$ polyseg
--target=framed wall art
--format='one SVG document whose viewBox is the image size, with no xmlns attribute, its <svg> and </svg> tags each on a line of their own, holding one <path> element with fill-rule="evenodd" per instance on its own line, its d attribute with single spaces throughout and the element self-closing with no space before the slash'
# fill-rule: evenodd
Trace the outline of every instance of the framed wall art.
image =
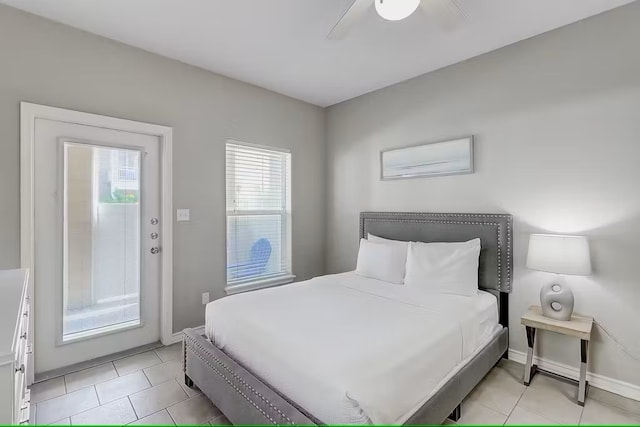
<svg viewBox="0 0 640 427">
<path fill-rule="evenodd" d="M 473 150 L 473 135 L 461 138 L 387 150 L 381 151 L 381 180 L 387 180 L 436 176 L 474 173 Z"/>
</svg>

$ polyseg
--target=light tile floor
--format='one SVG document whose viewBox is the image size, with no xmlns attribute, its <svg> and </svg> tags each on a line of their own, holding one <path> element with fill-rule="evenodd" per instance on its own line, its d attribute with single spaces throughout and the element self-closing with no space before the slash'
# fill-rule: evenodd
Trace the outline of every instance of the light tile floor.
<svg viewBox="0 0 640 427">
<path fill-rule="evenodd" d="M 134 424 L 229 424 L 228 420 L 220 412 L 209 400 L 197 390 L 186 387 L 181 368 L 181 344 L 155 349 L 35 384 L 31 387 L 32 405 L 31 424 L 71 425 L 90 424 L 113 424 L 117 425 Z"/>
<path fill-rule="evenodd" d="M 119 424 L 228 424 L 229 422 L 211 402 L 196 389 L 190 389 L 184 385 L 180 362 L 181 344 L 176 344 L 125 358 L 32 385 L 32 419 L 38 424 Z M 522 383 L 523 365 L 503 359 L 483 380 L 463 402 L 460 424 L 640 424 L 640 402 L 591 387 L 584 409 L 575 402 L 578 387 L 538 374 L 527 388 Z M 456 424 L 448 420 L 444 424 Z"/>
<path fill-rule="evenodd" d="M 529 387 L 525 387 L 522 382 L 524 369 L 523 365 L 512 361 L 502 360 L 469 395 L 462 404 L 462 415 L 457 424 L 537 424 L 640 424 L 640 401 L 633 400 L 590 386 L 584 409 L 576 403 L 577 386 L 539 374 L 534 377 Z"/>
</svg>

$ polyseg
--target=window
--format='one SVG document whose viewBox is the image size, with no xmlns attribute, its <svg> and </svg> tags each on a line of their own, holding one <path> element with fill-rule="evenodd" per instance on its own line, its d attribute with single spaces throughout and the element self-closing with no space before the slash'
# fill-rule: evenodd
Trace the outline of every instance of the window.
<svg viewBox="0 0 640 427">
<path fill-rule="evenodd" d="M 140 204 L 138 200 L 140 180 L 128 181 L 124 188 L 114 180 L 125 156 L 135 178 L 139 176 L 141 151 L 119 147 L 98 146 L 86 143 L 64 142 L 63 241 L 63 300 L 62 341 L 67 342 L 117 330 L 141 325 L 140 300 L 141 273 L 140 246 Z"/>
<path fill-rule="evenodd" d="M 227 225 L 227 291 L 231 293 L 242 290 L 274 285 L 289 282 L 293 279 L 291 265 L 291 185 L 290 180 L 291 154 L 287 151 L 258 146 L 228 140 L 226 147 L 226 203 Z"/>
</svg>

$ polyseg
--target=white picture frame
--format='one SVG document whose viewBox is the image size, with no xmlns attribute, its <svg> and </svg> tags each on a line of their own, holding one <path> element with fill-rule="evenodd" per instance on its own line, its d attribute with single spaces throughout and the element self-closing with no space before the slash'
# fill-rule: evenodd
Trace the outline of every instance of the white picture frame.
<svg viewBox="0 0 640 427">
<path fill-rule="evenodd" d="M 380 180 L 388 180 L 466 174 L 474 173 L 474 139 L 472 135 L 464 137 L 406 147 L 383 150 L 380 154 Z"/>
</svg>

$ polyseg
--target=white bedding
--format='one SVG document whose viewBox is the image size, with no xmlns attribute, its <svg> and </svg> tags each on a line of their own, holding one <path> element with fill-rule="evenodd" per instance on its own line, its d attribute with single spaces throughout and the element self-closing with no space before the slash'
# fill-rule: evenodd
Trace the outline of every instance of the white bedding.
<svg viewBox="0 0 640 427">
<path fill-rule="evenodd" d="M 479 291 L 477 296 L 469 297 L 429 292 L 417 287 L 409 287 L 362 277 L 351 272 L 319 277 L 304 282 L 235 295 L 217 300 L 207 305 L 205 334 L 212 342 L 269 384 L 293 400 L 318 419 L 328 424 L 365 423 L 386 424 L 403 423 L 457 369 L 495 334 L 498 323 L 497 299 L 487 292 Z"/>
</svg>

